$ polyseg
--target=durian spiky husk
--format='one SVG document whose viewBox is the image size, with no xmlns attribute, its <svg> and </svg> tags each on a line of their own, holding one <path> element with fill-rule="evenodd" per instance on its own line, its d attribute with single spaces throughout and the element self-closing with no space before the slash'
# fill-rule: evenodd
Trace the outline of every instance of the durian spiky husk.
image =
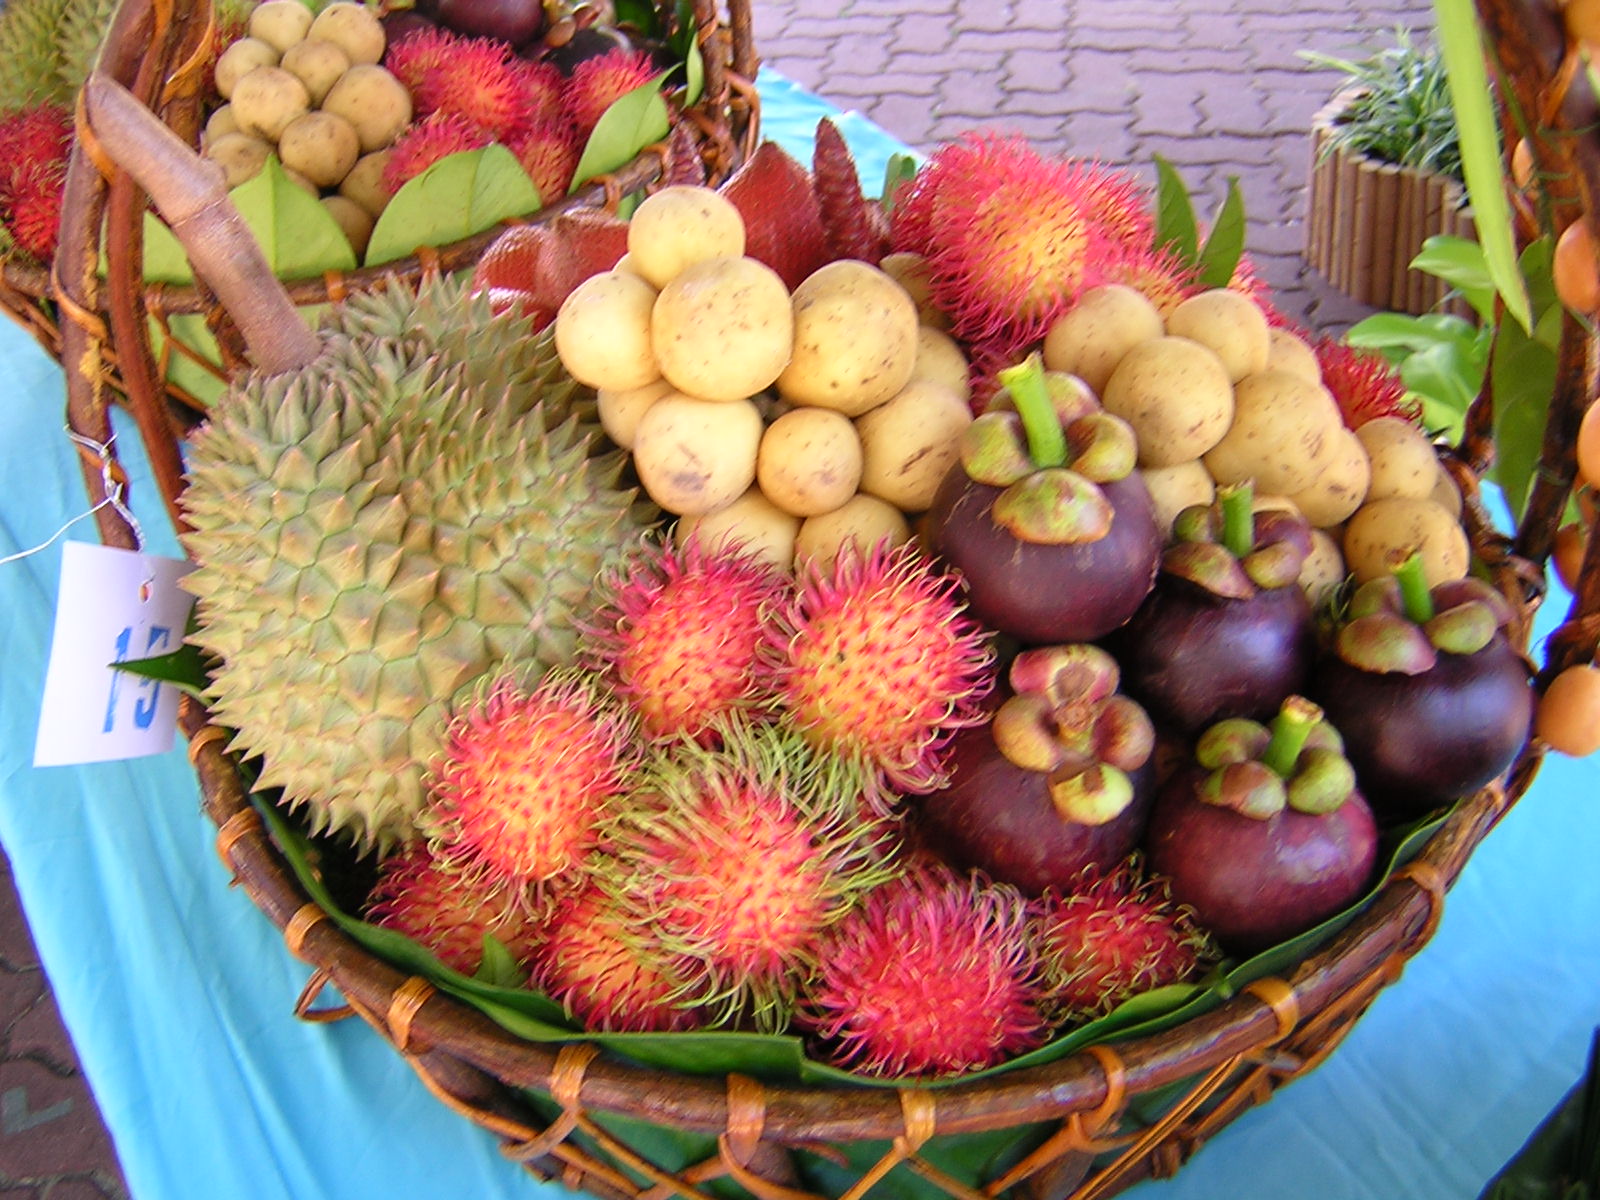
<svg viewBox="0 0 1600 1200">
<path fill-rule="evenodd" d="M 61 77 L 63 57 L 57 36 L 63 20 L 74 0 L 7 0 L 0 12 L 0 113 L 44 103 L 71 104 L 73 93 L 67 91 Z"/>
<path fill-rule="evenodd" d="M 118 0 L 66 0 L 57 37 L 57 49 L 59 60 L 58 77 L 68 104 L 74 98 L 93 67 L 117 6 Z"/>
<path fill-rule="evenodd" d="M 432 280 L 416 296 L 399 284 L 336 308 L 320 357 L 302 371 L 240 381 L 212 407 L 208 423 L 190 439 L 185 547 L 197 565 L 185 584 L 198 598 L 196 643 L 218 660 L 207 696 L 218 721 L 236 730 L 233 748 L 260 760 L 259 788 L 278 788 L 314 827 L 348 834 L 360 848 L 384 850 L 415 835 L 427 766 L 441 746 L 450 700 L 491 666 L 507 660 L 547 666 L 570 661 L 575 651 L 573 613 L 584 605 L 595 577 L 636 540 L 641 523 L 633 493 L 617 487 L 621 458 L 591 456 L 592 426 L 571 411 L 575 386 L 559 367 L 548 335 L 535 338 L 517 317 L 491 317 L 485 300 L 465 297 L 462 284 Z"/>
</svg>

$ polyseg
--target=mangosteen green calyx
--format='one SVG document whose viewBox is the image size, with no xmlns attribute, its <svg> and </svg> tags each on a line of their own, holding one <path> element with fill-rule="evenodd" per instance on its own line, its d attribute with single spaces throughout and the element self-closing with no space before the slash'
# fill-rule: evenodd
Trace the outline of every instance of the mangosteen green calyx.
<svg viewBox="0 0 1600 1200">
<path fill-rule="evenodd" d="M 1383 820 L 1412 818 L 1474 791 L 1503 774 L 1528 738 L 1535 704 L 1531 668 L 1503 633 L 1514 614 L 1508 602 L 1490 585 L 1470 577 L 1427 587 L 1420 558 L 1413 554 L 1389 577 L 1368 581 L 1355 591 L 1334 637 L 1332 652 L 1322 656 L 1309 690 L 1345 734 L 1362 788 Z"/>
<path fill-rule="evenodd" d="M 1119 669 L 1109 653 L 1093 645 L 1075 644 L 1026 649 L 1012 661 L 1008 675 L 1009 693 L 986 724 L 961 730 L 950 745 L 950 785 L 923 798 L 916 810 L 927 844 L 957 866 L 980 869 L 1031 894 L 1062 885 L 1089 867 L 1107 871 L 1127 856 L 1138 840 L 1154 791 L 1154 727 L 1141 706 L 1118 691 Z"/>
<path fill-rule="evenodd" d="M 966 577 L 970 609 L 983 622 L 1030 645 L 1090 642 L 1119 627 L 1133 614 L 1153 586 L 1161 539 L 1149 493 L 1135 469 L 1137 445 L 1130 425 L 1102 409 L 1087 385 L 1071 375 L 1045 372 L 1038 354 L 998 375 L 1004 388 L 963 434 L 960 460 L 940 484 L 930 514 L 934 550 Z"/>
<path fill-rule="evenodd" d="M 1155 589 L 1116 639 L 1129 691 L 1140 698 L 1159 722 L 1185 734 L 1230 716 L 1269 718 L 1288 695 L 1304 690 L 1317 651 L 1312 609 L 1297 579 L 1312 546 L 1310 527 L 1303 517 L 1276 509 L 1252 514 L 1252 489 L 1246 484 L 1223 490 L 1214 505 L 1185 508 L 1174 521 L 1172 544 L 1164 551 Z"/>
<path fill-rule="evenodd" d="M 1352 902 L 1368 884 L 1376 858 L 1377 836 L 1373 814 L 1356 787 L 1356 774 L 1345 754 L 1345 742 L 1316 705 L 1298 695 L 1286 699 L 1271 728 L 1246 718 L 1230 718 L 1212 725 L 1197 738 L 1192 762 L 1177 771 L 1156 797 L 1144 842 L 1151 871 L 1169 878 L 1173 899 L 1192 908 L 1198 920 L 1227 950 L 1249 954 L 1306 931 Z"/>
</svg>

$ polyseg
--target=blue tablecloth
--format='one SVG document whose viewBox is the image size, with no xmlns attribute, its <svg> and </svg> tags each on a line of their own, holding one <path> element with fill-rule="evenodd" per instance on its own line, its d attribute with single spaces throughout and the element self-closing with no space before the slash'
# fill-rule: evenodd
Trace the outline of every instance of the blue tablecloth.
<svg viewBox="0 0 1600 1200">
<path fill-rule="evenodd" d="M 44 769 L 30 765 L 59 571 L 60 542 L 0 568 L 0 835 L 55 994 L 138 1200 L 468 1197 L 480 1200 L 558 1193 L 500 1157 L 493 1139 L 437 1103 L 388 1045 L 359 1022 L 305 1025 L 290 1013 L 308 970 L 288 956 L 272 924 L 227 882 L 183 751 L 131 762 Z M 1459 1200 L 1474 1196 L 1579 1075 L 1600 1006 L 1600 764 L 1556 761 L 1475 855 L 1451 895 L 1437 936 L 1324 1065 L 1218 1136 L 1171 1182 L 1143 1185 L 1134 1193 L 1155 1200 L 1312 1196 L 1338 1200 Z M 3 322 L 0 340 L 0 559 L 43 542 L 86 507 L 77 462 L 63 432 L 61 372 L 22 332 Z M 832 110 L 778 78 L 763 78 L 765 130 L 804 151 L 817 117 Z M 153 552 L 176 553 L 130 425 L 120 445 Z M 894 145 L 858 117 L 844 117 L 870 191 Z M 67 536 L 93 540 L 87 520 Z M 1566 597 L 1547 605 L 1546 628 Z"/>
</svg>

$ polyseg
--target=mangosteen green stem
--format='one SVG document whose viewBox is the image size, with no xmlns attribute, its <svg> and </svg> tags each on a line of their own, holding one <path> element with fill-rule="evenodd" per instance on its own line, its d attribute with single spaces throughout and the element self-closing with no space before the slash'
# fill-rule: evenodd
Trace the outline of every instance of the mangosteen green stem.
<svg viewBox="0 0 1600 1200">
<path fill-rule="evenodd" d="M 1059 467 L 1067 464 L 1068 446 L 1048 390 L 1041 356 L 1036 351 L 1019 365 L 1002 369 L 998 373 L 998 379 L 1011 395 L 1027 437 L 1030 457 L 1037 468 Z"/>
<path fill-rule="evenodd" d="M 1395 570 L 1394 574 L 1400 586 L 1404 613 L 1409 620 L 1421 626 L 1435 616 L 1435 608 L 1426 579 L 1420 553 L 1413 552 Z"/>
<path fill-rule="evenodd" d="M 1221 541 L 1224 547 L 1234 556 L 1241 559 L 1250 553 L 1254 546 L 1253 487 L 1248 482 L 1221 489 L 1219 493 L 1222 519 Z"/>
<path fill-rule="evenodd" d="M 1293 776 L 1301 752 L 1312 730 L 1323 718 L 1322 710 L 1307 698 L 1291 695 L 1284 702 L 1272 726 L 1270 742 L 1260 757 L 1260 761 L 1282 778 L 1287 779 Z"/>
</svg>

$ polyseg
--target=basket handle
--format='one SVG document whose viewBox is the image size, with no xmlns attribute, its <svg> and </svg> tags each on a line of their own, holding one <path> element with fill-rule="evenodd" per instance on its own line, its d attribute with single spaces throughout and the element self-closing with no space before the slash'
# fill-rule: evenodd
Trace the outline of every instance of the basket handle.
<svg viewBox="0 0 1600 1200">
<path fill-rule="evenodd" d="M 227 194 L 221 169 L 203 160 L 118 82 L 97 72 L 85 82 L 82 97 L 84 113 L 106 155 L 140 185 L 183 246 L 198 275 L 209 284 L 238 327 L 258 367 L 269 374 L 298 369 L 316 358 L 321 343 L 301 318 Z"/>
</svg>

